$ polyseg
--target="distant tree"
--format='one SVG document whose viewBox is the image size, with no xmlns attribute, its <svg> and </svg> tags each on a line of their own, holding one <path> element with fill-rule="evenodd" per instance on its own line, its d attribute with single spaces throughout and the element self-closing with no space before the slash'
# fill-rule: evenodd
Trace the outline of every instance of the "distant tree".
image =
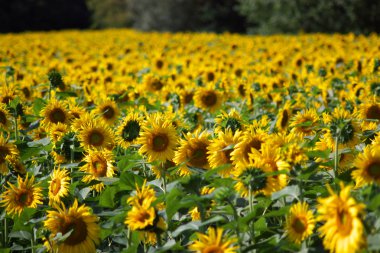
<svg viewBox="0 0 380 253">
<path fill-rule="evenodd" d="M 87 7 L 85 0 L 0 0 L 0 32 L 16 32 L 30 30 L 53 30 L 75 28 L 87 28 L 90 24 L 90 12 Z"/>
<path fill-rule="evenodd" d="M 92 13 L 92 23 L 91 27 L 94 28 L 119 27 L 131 26 L 132 23 L 130 11 L 128 7 L 128 0 L 86 0 L 88 6 Z"/>
<path fill-rule="evenodd" d="M 296 33 L 301 31 L 308 32 L 354 32 L 359 33 L 380 32 L 380 1 L 366 0 L 265 0 L 239 0 L 240 4 L 239 7 L 240 13 L 247 18 L 249 33 L 256 33 L 266 34 L 277 33 Z"/>
</svg>

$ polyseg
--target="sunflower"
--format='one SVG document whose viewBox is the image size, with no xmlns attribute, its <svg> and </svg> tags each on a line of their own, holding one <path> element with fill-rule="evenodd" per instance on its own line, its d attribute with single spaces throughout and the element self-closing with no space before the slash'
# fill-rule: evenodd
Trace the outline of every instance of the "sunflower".
<svg viewBox="0 0 380 253">
<path fill-rule="evenodd" d="M 278 191 L 286 187 L 288 179 L 287 173 L 290 169 L 290 165 L 282 159 L 281 152 L 279 148 L 272 147 L 269 143 L 262 145 L 261 152 L 257 151 L 258 150 L 253 150 L 253 152 L 249 154 L 250 159 L 255 163 L 262 163 L 269 167 L 270 172 L 277 172 L 282 171 L 282 173 L 278 175 L 270 176 L 270 178 L 275 180 L 273 192 Z"/>
<path fill-rule="evenodd" d="M 52 125 L 48 131 L 49 138 L 51 139 L 53 143 L 57 143 L 57 142 L 61 141 L 65 134 L 69 131 L 69 127 L 65 124 L 63 124 L 59 122 L 59 123 Z"/>
<path fill-rule="evenodd" d="M 244 126 L 243 123 L 242 119 L 239 113 L 233 108 L 228 114 L 224 111 L 219 115 L 215 118 L 216 128 L 215 132 L 220 130 L 224 131 L 227 129 L 231 129 L 234 134 L 237 130 L 242 131 Z"/>
<path fill-rule="evenodd" d="M 6 107 L 6 104 L 0 103 L 0 128 L 2 128 L 6 130 L 8 130 L 11 125 L 10 116 L 8 111 Z"/>
<path fill-rule="evenodd" d="M 238 246 L 233 246 L 236 240 L 223 236 L 223 228 L 217 228 L 209 227 L 207 233 L 208 234 L 196 233 L 198 240 L 194 241 L 188 248 L 192 251 L 202 253 L 218 252 L 219 253 L 234 253 L 238 251 Z"/>
<path fill-rule="evenodd" d="M 15 87 L 9 86 L 3 86 L 0 91 L 0 103 L 7 104 L 7 105 L 13 100 L 16 98 Z"/>
<path fill-rule="evenodd" d="M 249 154 L 253 152 L 252 150 L 256 150 L 260 151 L 263 144 L 267 141 L 269 137 L 266 131 L 259 129 L 255 129 L 251 127 L 244 131 L 241 135 L 238 143 L 234 146 L 234 150 L 231 153 L 231 159 L 234 165 L 238 168 L 243 168 L 249 166 L 250 160 Z"/>
<path fill-rule="evenodd" d="M 180 146 L 176 152 L 175 151 L 175 156 L 173 160 L 177 165 L 181 165 L 179 172 L 180 176 L 185 176 L 190 174 L 191 172 L 188 167 L 192 167 L 205 169 L 209 169 L 210 167 L 207 157 L 207 150 L 210 143 L 209 136 L 206 130 L 201 133 L 199 129 L 193 133 L 187 133 L 184 140 L 183 138 L 180 142 Z"/>
<path fill-rule="evenodd" d="M 293 117 L 289 126 L 291 127 L 291 132 L 303 137 L 308 136 L 315 135 L 315 130 L 313 129 L 317 126 L 319 118 L 317 113 L 315 109 L 309 109 L 298 113 Z"/>
<path fill-rule="evenodd" d="M 142 117 L 140 117 L 138 113 L 136 113 L 132 112 L 127 115 L 117 129 L 116 133 L 117 139 L 117 143 L 122 147 L 126 149 L 131 145 L 135 143 L 137 139 L 140 135 L 140 131 L 142 126 Z"/>
<path fill-rule="evenodd" d="M 5 207 L 6 212 L 10 215 L 20 215 L 22 211 L 26 208 L 37 208 L 37 204 L 42 204 L 42 200 L 43 196 L 41 192 L 43 188 L 37 187 L 34 183 L 34 175 L 29 179 L 28 174 L 24 180 L 18 175 L 17 182 L 17 186 L 9 182 L 8 183 L 9 187 L 5 187 L 6 190 L 2 193 L 0 202 L 1 206 Z"/>
<path fill-rule="evenodd" d="M 113 123 L 117 120 L 120 113 L 118 107 L 118 106 L 115 101 L 111 100 L 106 100 L 98 105 L 94 110 L 93 112 L 97 115 L 100 115 L 100 118 L 109 125 L 113 125 Z"/>
<path fill-rule="evenodd" d="M 224 177 L 229 177 L 230 173 L 233 168 L 231 157 L 231 152 L 233 151 L 233 147 L 237 144 L 241 134 L 240 130 L 233 133 L 233 132 L 229 127 L 224 131 L 219 131 L 216 138 L 210 141 L 210 145 L 208 147 L 208 161 L 212 170 L 219 167 L 225 165 L 226 167 L 217 172 Z"/>
<path fill-rule="evenodd" d="M 163 162 L 167 160 L 171 160 L 174 156 L 174 152 L 176 148 L 178 140 L 176 130 L 171 121 L 167 120 L 163 115 L 155 113 L 149 116 L 145 122 L 142 127 L 142 131 L 139 137 L 136 142 L 142 145 L 139 150 L 139 153 L 148 156 L 148 161 L 151 162 L 155 161 L 159 161 Z"/>
<path fill-rule="evenodd" d="M 128 213 L 126 218 L 125 223 L 131 230 L 143 230 L 154 225 L 154 222 L 156 217 L 156 213 L 154 207 L 149 206 L 145 205 L 140 205 L 136 203 L 135 204 L 132 208 Z"/>
<path fill-rule="evenodd" d="M 333 151 L 335 148 L 335 140 L 337 137 L 338 143 L 338 149 L 348 148 L 352 148 L 360 142 L 359 136 L 360 128 L 359 123 L 355 119 L 357 116 L 342 108 L 335 108 L 331 115 L 327 114 L 323 114 L 323 120 L 325 124 L 329 126 L 326 133 L 324 135 L 325 140 L 327 141 L 329 146 Z"/>
<path fill-rule="evenodd" d="M 380 118 L 380 103 L 379 103 L 374 100 L 366 103 L 362 103 L 359 108 L 359 112 L 360 118 L 364 120 L 362 124 L 362 129 L 365 130 L 372 130 L 379 124 Z"/>
<path fill-rule="evenodd" d="M 63 169 L 57 168 L 59 169 L 54 169 L 54 170 L 51 175 L 51 179 L 49 182 L 49 205 L 52 206 L 55 204 L 59 204 L 61 201 L 61 199 L 69 194 L 68 191 L 70 180 L 69 171 L 65 169 Z"/>
<path fill-rule="evenodd" d="M 217 110 L 222 105 L 223 97 L 223 93 L 210 87 L 199 87 L 195 92 L 194 96 L 194 100 L 195 106 L 204 110 L 211 112 L 211 113 Z"/>
<path fill-rule="evenodd" d="M 326 222 L 317 230 L 321 233 L 320 235 L 323 239 L 324 248 L 332 252 L 341 253 L 355 252 L 362 248 L 365 244 L 364 227 L 360 218 L 360 214 L 365 210 L 365 205 L 356 203 L 355 199 L 350 196 L 351 186 L 345 186 L 341 182 L 341 190 L 338 196 L 328 185 L 328 190 L 331 196 L 324 198 L 319 198 L 317 208 L 318 214 L 317 221 L 322 221 Z"/>
<path fill-rule="evenodd" d="M 103 150 L 90 150 L 83 160 L 86 164 L 81 167 L 80 170 L 87 173 L 87 175 L 83 176 L 82 182 L 89 183 L 93 180 L 98 180 L 102 177 L 113 177 L 116 169 L 114 165 L 113 166 L 114 160 L 113 153 L 110 151 L 105 149 Z M 104 187 L 104 183 L 98 183 L 90 187 L 98 192 L 102 191 Z"/>
<path fill-rule="evenodd" d="M 300 202 L 295 204 L 290 208 L 290 212 L 286 219 L 286 229 L 289 239 L 297 244 L 299 244 L 312 234 L 315 226 L 315 220 L 312 212 L 309 208 L 308 204 L 305 202 Z"/>
<path fill-rule="evenodd" d="M 71 253 L 96 252 L 96 245 L 100 243 L 100 228 L 98 224 L 98 217 L 91 213 L 91 208 L 84 205 L 78 207 L 78 202 L 76 199 L 73 204 L 68 210 L 63 204 L 62 207 L 57 207 L 57 211 L 53 210 L 47 211 L 47 218 L 44 222 L 44 227 L 48 229 L 51 233 L 49 242 L 45 242 L 45 247 L 54 252 Z M 53 241 L 53 239 L 59 232 L 63 235 L 67 234 L 67 233 L 71 232 L 69 236 L 64 240 L 60 242 Z"/>
<path fill-rule="evenodd" d="M 141 190 L 136 184 L 136 195 L 129 197 L 127 201 L 130 205 L 150 206 L 152 202 L 156 201 L 155 192 L 151 187 L 150 185 L 146 186 L 146 180 L 145 180 L 141 188 Z"/>
<path fill-rule="evenodd" d="M 8 172 L 8 167 L 7 165 L 10 161 L 17 160 L 19 156 L 19 151 L 17 148 L 17 146 L 11 143 L 9 143 L 5 140 L 3 136 L 0 135 L 0 173 L 5 174 L 9 173 Z"/>
<path fill-rule="evenodd" d="M 70 119 L 70 116 L 66 107 L 65 103 L 61 101 L 53 99 L 54 100 L 50 100 L 48 104 L 41 110 L 40 115 L 43 119 L 41 122 L 42 126 L 49 128 L 54 124 L 60 123 L 64 124 L 68 124 Z"/>
<path fill-rule="evenodd" d="M 277 116 L 276 126 L 279 131 L 282 132 L 286 132 L 288 128 L 289 123 L 292 116 L 291 104 L 287 101 L 283 107 L 278 111 Z"/>
<path fill-rule="evenodd" d="M 369 145 L 364 148 L 363 152 L 359 154 L 355 160 L 354 165 L 356 169 L 352 172 L 352 176 L 356 183 L 356 187 L 360 187 L 364 185 L 373 183 L 380 184 L 380 147 L 377 145 Z"/>
<path fill-rule="evenodd" d="M 234 172 L 233 170 L 234 179 L 237 183 L 233 186 L 239 194 L 243 197 L 249 196 L 249 190 L 254 195 L 263 194 L 266 196 L 270 196 L 275 190 L 275 185 L 276 181 L 275 178 L 267 175 L 272 172 L 270 167 L 268 164 L 264 164 L 262 160 L 258 160 L 253 163 L 251 162 L 248 166 L 241 168 L 237 168 Z"/>
<path fill-rule="evenodd" d="M 114 138 L 113 133 L 109 127 L 103 122 L 95 119 L 86 122 L 82 124 L 79 134 L 78 138 L 80 142 L 82 147 L 87 150 L 90 149 L 112 149 L 114 145 Z"/>
<path fill-rule="evenodd" d="M 152 74 L 148 74 L 144 76 L 143 81 L 143 91 L 154 92 L 158 92 L 162 90 L 165 85 L 165 83 L 161 78 L 156 76 Z"/>
</svg>

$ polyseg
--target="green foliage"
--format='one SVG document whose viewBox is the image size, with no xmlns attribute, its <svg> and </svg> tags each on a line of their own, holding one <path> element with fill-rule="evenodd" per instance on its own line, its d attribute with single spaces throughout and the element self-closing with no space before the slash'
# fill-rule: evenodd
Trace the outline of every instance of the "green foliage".
<svg viewBox="0 0 380 253">
<path fill-rule="evenodd" d="M 240 0 L 239 11 L 247 18 L 249 32 L 267 34 L 280 33 L 315 32 L 362 32 L 367 33 L 373 31 L 379 32 L 379 28 L 380 18 L 378 14 L 380 10 L 380 4 L 378 1 L 364 0 L 347 0 L 339 1 L 323 0 L 319 1 L 307 0 Z"/>
</svg>

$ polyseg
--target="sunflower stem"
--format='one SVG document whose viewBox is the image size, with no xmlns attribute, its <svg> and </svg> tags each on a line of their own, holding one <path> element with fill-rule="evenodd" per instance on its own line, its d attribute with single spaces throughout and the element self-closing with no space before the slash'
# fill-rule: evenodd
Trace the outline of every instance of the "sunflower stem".
<svg viewBox="0 0 380 253">
<path fill-rule="evenodd" d="M 19 138 L 18 133 L 18 127 L 17 116 L 17 112 L 14 118 L 15 130 L 15 138 L 16 142 L 17 142 Z"/>
<path fill-rule="evenodd" d="M 162 161 L 161 168 L 162 174 L 163 186 L 163 190 L 165 195 L 167 192 L 167 187 L 166 182 L 167 184 L 166 179 L 166 171 L 164 169 L 164 164 Z"/>
<path fill-rule="evenodd" d="M 235 207 L 232 202 L 228 199 L 227 198 L 227 202 L 231 207 L 233 211 L 234 218 L 236 223 L 235 230 L 238 240 L 239 247 L 238 251 L 241 252 L 242 248 L 242 243 L 240 235 L 240 234 L 239 217 L 235 208 Z"/>
<path fill-rule="evenodd" d="M 335 143 L 334 158 L 334 179 L 335 177 L 336 172 L 337 174 L 338 166 L 338 160 L 339 162 L 338 155 L 338 142 L 339 134 L 340 134 L 338 131 L 337 136 L 336 138 L 335 136 Z"/>
<path fill-rule="evenodd" d="M 8 238 L 7 231 L 7 220 L 5 216 L 4 219 L 4 245 L 3 245 L 5 249 L 7 246 L 7 236 Z"/>
</svg>

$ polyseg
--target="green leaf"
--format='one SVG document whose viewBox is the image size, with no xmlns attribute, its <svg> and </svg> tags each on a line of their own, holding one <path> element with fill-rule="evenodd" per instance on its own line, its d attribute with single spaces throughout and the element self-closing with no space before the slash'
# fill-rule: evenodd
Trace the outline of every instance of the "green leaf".
<svg viewBox="0 0 380 253">
<path fill-rule="evenodd" d="M 173 231 L 172 236 L 175 237 L 176 237 L 183 233 L 183 232 L 191 230 L 192 231 L 198 231 L 200 226 L 200 222 L 198 221 L 194 221 L 187 223 L 178 227 L 177 229 Z"/>
<path fill-rule="evenodd" d="M 141 177 L 129 171 L 123 171 L 120 176 L 120 187 L 125 190 L 135 190 L 137 184 L 140 188 L 145 180 Z"/>
<path fill-rule="evenodd" d="M 117 188 L 112 186 L 108 187 L 106 187 L 104 191 L 101 193 L 99 201 L 99 205 L 103 207 L 112 208 L 115 206 L 114 198 L 116 193 L 117 193 Z"/>
<path fill-rule="evenodd" d="M 284 196 L 299 196 L 300 194 L 299 186 L 297 185 L 291 185 L 293 186 L 288 186 L 281 190 L 272 194 L 271 199 L 274 200 L 278 199 Z"/>
<path fill-rule="evenodd" d="M 257 231 L 263 231 L 267 230 L 267 226 L 266 219 L 264 217 L 260 217 L 254 224 L 254 230 Z"/>
<path fill-rule="evenodd" d="M 33 107 L 33 111 L 35 115 L 40 115 L 40 111 L 46 106 L 46 102 L 45 100 L 40 98 L 36 98 L 35 100 L 34 98 Z"/>
<path fill-rule="evenodd" d="M 28 240 L 28 241 L 32 239 L 32 234 L 30 232 L 21 230 L 22 231 L 17 231 L 11 232 L 8 236 L 11 238 L 18 238 Z"/>
</svg>

